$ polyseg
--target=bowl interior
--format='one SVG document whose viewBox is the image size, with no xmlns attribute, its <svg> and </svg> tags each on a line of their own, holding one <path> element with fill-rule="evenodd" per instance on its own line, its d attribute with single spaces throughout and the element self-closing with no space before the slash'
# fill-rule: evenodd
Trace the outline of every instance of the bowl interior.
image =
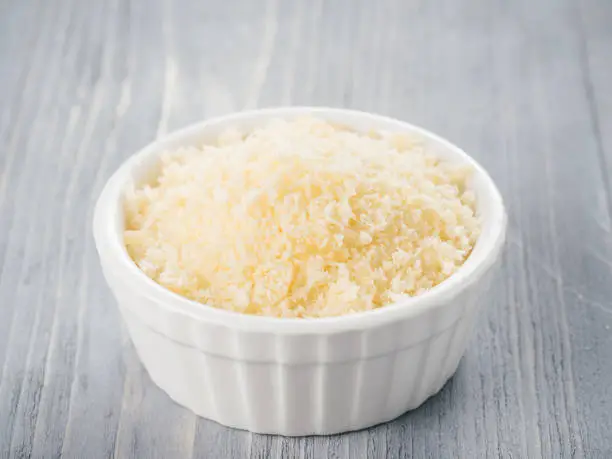
<svg viewBox="0 0 612 459">
<path fill-rule="evenodd" d="M 175 132 L 151 144 L 127 160 L 111 178 L 102 193 L 97 205 L 94 221 L 94 231 L 98 248 L 102 245 L 134 276 L 135 288 L 152 289 L 151 293 L 162 297 L 167 306 L 209 320 L 269 321 L 296 321 L 303 324 L 360 320 L 359 316 L 369 316 L 372 320 L 377 315 L 388 315 L 390 321 L 393 314 L 417 314 L 424 309 L 446 302 L 469 284 L 476 281 L 494 261 L 504 240 L 506 219 L 501 197 L 491 178 L 479 164 L 460 149 L 442 138 L 421 128 L 393 119 L 367 113 L 339 109 L 298 107 L 243 112 L 203 122 Z M 476 211 L 482 221 L 482 232 L 470 256 L 456 273 L 426 293 L 371 311 L 336 317 L 312 319 L 284 319 L 253 316 L 222 310 L 191 301 L 167 290 L 150 279 L 138 269 L 129 256 L 123 243 L 124 218 L 123 209 L 123 193 L 129 183 L 137 185 L 153 180 L 159 172 L 159 153 L 189 145 L 200 145 L 216 141 L 217 135 L 226 128 L 235 127 L 247 131 L 263 124 L 269 119 L 278 118 L 290 119 L 310 115 L 349 126 L 357 131 L 364 132 L 372 130 L 402 132 L 413 134 L 423 142 L 429 152 L 452 163 L 471 165 L 474 170 L 469 185 L 476 194 Z"/>
</svg>

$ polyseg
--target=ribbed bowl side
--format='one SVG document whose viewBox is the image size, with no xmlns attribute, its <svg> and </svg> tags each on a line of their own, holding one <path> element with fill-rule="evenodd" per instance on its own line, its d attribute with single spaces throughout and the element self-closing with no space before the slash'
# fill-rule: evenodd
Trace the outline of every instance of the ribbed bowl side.
<svg viewBox="0 0 612 459">
<path fill-rule="evenodd" d="M 439 390 L 456 369 L 465 348 L 471 319 L 466 317 L 444 331 L 414 346 L 376 357 L 340 362 L 326 362 L 299 364 L 284 362 L 255 362 L 212 355 L 176 342 L 144 325 L 139 319 L 128 311 L 122 310 L 132 340 L 139 356 L 153 381 L 174 400 L 199 415 L 229 426 L 256 432 L 296 436 L 315 434 L 328 434 L 360 429 L 393 419 L 408 410 L 418 406 Z M 367 333 L 362 333 L 362 339 L 367 343 Z M 280 351 L 284 339 L 278 338 Z M 402 327 L 394 325 L 396 334 Z M 326 344 L 319 344 L 323 350 Z"/>
<path fill-rule="evenodd" d="M 438 391 L 455 371 L 467 345 L 481 303 L 488 289 L 490 273 L 455 297 L 453 307 L 435 308 L 419 316 L 366 329 L 324 334 L 282 334 L 255 332 L 192 320 L 136 293 L 110 270 L 104 269 L 105 275 L 118 301 L 131 338 L 141 360 L 153 381 L 174 400 L 199 415 L 229 426 L 256 432 L 296 436 L 315 434 L 329 434 L 359 429 L 390 420 L 419 405 Z"/>
<path fill-rule="evenodd" d="M 294 365 L 283 363 L 266 363 L 230 360 L 185 347 L 151 330 L 128 313 L 125 317 L 129 332 L 138 354 L 152 380 L 174 400 L 199 415 L 228 426 L 255 432 L 295 436 L 315 434 L 329 434 L 359 429 L 390 420 L 419 405 L 439 390 L 456 369 L 462 353 L 457 351 L 464 343 L 465 320 L 457 324 L 458 331 L 450 329 L 414 347 L 376 358 L 344 362 Z M 441 360 L 440 355 L 451 356 Z"/>
</svg>

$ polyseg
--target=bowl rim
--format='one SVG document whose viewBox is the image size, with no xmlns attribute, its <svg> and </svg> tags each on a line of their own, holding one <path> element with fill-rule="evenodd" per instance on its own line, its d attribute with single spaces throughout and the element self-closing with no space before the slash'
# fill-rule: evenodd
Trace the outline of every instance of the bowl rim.
<svg viewBox="0 0 612 459">
<path fill-rule="evenodd" d="M 460 148 L 447 140 L 421 127 L 391 117 L 355 110 L 326 107 L 302 106 L 289 106 L 242 111 L 203 120 L 174 131 L 155 140 L 125 160 L 107 181 L 95 205 L 93 221 L 94 240 L 100 259 L 112 264 L 112 269 L 122 274 L 123 281 L 139 295 L 152 300 L 159 307 L 172 314 L 179 314 L 194 320 L 255 332 L 267 332 L 297 334 L 322 334 L 366 329 L 391 322 L 413 318 L 443 307 L 477 281 L 488 271 L 497 259 L 505 240 L 507 217 L 502 198 L 493 180 L 482 166 Z M 133 170 L 146 160 L 164 151 L 163 145 L 172 142 L 189 144 L 188 140 L 204 129 L 233 122 L 239 123 L 258 118 L 263 122 L 273 118 L 289 118 L 303 115 L 352 119 L 392 125 L 417 133 L 445 148 L 450 150 L 464 162 L 471 165 L 485 187 L 491 206 L 490 218 L 491 229 L 479 237 L 478 246 L 459 269 L 451 276 L 427 292 L 377 309 L 337 316 L 318 318 L 283 318 L 252 315 L 218 308 L 191 300 L 167 289 L 144 274 L 127 253 L 123 240 L 114 223 L 126 184 L 131 180 Z"/>
</svg>

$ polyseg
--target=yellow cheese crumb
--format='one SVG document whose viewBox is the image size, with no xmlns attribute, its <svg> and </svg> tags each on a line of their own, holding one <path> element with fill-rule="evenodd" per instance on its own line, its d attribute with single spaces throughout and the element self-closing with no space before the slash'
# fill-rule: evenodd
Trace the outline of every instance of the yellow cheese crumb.
<svg viewBox="0 0 612 459">
<path fill-rule="evenodd" d="M 126 219 L 125 243 L 130 255 L 146 275 L 172 291 L 211 306 L 245 313 L 281 317 L 326 317 L 373 309 L 431 289 L 454 273 L 470 253 L 479 233 L 480 225 L 474 211 L 475 196 L 465 185 L 470 172 L 465 166 L 450 165 L 428 154 L 418 141 L 406 135 L 382 132 L 359 134 L 312 117 L 293 121 L 277 120 L 245 134 L 234 128 L 220 134 L 217 144 L 183 148 L 163 155 L 161 173 L 155 182 L 127 190 L 125 203 Z"/>
</svg>

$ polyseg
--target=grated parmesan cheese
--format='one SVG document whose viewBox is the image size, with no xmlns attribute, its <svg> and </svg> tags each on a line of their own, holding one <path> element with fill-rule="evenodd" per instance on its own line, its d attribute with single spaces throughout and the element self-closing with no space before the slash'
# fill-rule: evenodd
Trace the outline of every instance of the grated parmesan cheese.
<svg viewBox="0 0 612 459">
<path fill-rule="evenodd" d="M 281 317 L 316 317 L 333 316 L 374 309 L 430 289 L 455 273 L 470 253 L 481 229 L 474 210 L 475 194 L 466 188 L 469 168 L 448 164 L 427 153 L 420 143 L 403 134 L 378 132 L 363 135 L 312 117 L 294 121 L 276 120 L 247 134 L 231 129 L 219 135 L 217 144 L 183 148 L 163 154 L 161 172 L 154 182 L 128 190 L 125 199 L 126 227 L 124 239 L 129 254 L 145 274 L 163 286 L 183 296 L 216 307 L 245 313 Z"/>
</svg>

